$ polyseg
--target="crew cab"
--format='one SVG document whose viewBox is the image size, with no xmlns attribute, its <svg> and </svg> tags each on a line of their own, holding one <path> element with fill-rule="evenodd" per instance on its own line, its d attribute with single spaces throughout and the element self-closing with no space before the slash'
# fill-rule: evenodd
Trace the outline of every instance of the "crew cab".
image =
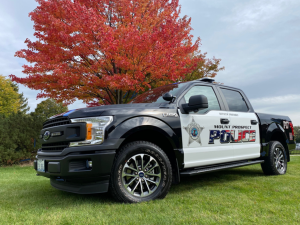
<svg viewBox="0 0 300 225">
<path fill-rule="evenodd" d="M 216 84 L 212 79 L 204 78 L 189 82 L 177 83 L 156 88 L 138 96 L 130 104 L 110 105 L 72 110 L 62 114 L 49 118 L 44 124 L 40 134 L 42 148 L 38 150 L 34 166 L 38 175 L 50 178 L 51 185 L 60 190 L 82 194 L 101 193 L 110 191 L 114 198 L 119 201 L 129 203 L 146 201 L 166 197 L 172 183 L 180 183 L 181 176 L 191 176 L 219 170 L 256 164 L 260 164 L 265 175 L 281 175 L 286 173 L 287 164 L 290 160 L 289 150 L 295 148 L 295 139 L 292 121 L 288 116 L 284 116 L 256 113 L 242 90 L 228 86 Z"/>
</svg>

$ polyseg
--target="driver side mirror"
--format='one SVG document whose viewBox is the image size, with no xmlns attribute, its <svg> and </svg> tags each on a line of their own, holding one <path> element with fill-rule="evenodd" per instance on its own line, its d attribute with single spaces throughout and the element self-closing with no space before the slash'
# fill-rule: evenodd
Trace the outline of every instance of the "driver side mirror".
<svg viewBox="0 0 300 225">
<path fill-rule="evenodd" d="M 182 106 L 185 112 L 188 113 L 192 111 L 199 111 L 197 110 L 208 108 L 208 101 L 206 96 L 202 95 L 194 95 L 189 98 L 189 103 L 187 104 L 183 104 Z"/>
<path fill-rule="evenodd" d="M 171 104 L 176 98 L 176 96 L 173 96 L 173 95 L 169 93 L 166 93 L 162 96 L 165 101 L 169 101 Z"/>
</svg>

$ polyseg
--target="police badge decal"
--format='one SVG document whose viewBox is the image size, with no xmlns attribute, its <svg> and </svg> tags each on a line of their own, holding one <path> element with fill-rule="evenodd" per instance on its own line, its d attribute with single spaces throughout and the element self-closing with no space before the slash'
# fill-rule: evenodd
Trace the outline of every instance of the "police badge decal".
<svg viewBox="0 0 300 225">
<path fill-rule="evenodd" d="M 189 135 L 188 147 L 193 141 L 198 142 L 201 146 L 201 140 L 200 135 L 202 131 L 205 128 L 203 127 L 202 127 L 194 121 L 194 119 L 192 116 L 192 120 L 191 122 L 187 127 L 183 127 Z"/>
</svg>

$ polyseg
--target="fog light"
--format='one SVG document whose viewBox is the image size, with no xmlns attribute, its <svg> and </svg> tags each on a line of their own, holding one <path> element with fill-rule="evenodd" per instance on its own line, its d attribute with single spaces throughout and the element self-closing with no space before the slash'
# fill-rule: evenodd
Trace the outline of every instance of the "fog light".
<svg viewBox="0 0 300 225">
<path fill-rule="evenodd" d="M 88 161 L 87 159 L 86 164 L 87 169 L 88 168 L 92 168 L 92 161 Z"/>
</svg>

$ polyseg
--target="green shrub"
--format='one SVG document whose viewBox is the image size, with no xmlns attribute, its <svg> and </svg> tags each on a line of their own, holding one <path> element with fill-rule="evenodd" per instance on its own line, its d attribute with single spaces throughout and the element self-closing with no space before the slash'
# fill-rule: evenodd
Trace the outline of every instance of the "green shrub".
<svg viewBox="0 0 300 225">
<path fill-rule="evenodd" d="M 24 114 L 20 113 L 16 113 L 8 116 L 0 115 L 0 165 L 9 165 L 18 163 L 22 160 L 27 159 L 33 159 L 35 155 L 38 148 L 40 148 L 40 144 L 38 140 L 39 131 L 41 130 L 42 126 L 42 121 L 38 118 L 33 115 Z M 34 142 L 36 142 L 35 148 L 34 146 Z"/>
</svg>

